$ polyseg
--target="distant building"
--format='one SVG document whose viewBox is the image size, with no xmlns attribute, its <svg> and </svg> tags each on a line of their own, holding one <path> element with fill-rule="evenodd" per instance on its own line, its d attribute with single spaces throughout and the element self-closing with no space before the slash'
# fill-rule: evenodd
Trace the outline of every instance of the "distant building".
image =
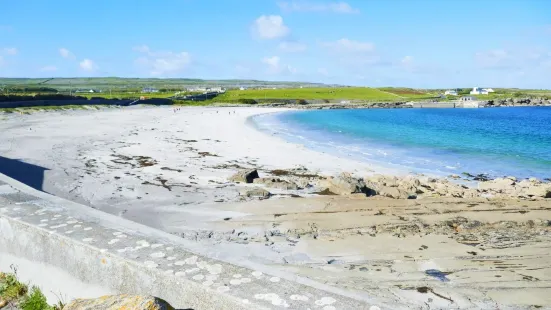
<svg viewBox="0 0 551 310">
<path fill-rule="evenodd" d="M 194 92 L 206 92 L 207 90 L 207 88 L 205 87 L 192 87 L 187 89 L 189 90 L 187 91 Z"/>
<path fill-rule="evenodd" d="M 489 88 L 485 89 L 488 93 L 492 93 L 495 92 L 492 88 Z"/>
<path fill-rule="evenodd" d="M 159 90 L 151 87 L 146 87 L 142 89 L 142 93 L 155 93 L 159 92 Z"/>
<path fill-rule="evenodd" d="M 101 90 L 89 89 L 90 90 L 86 89 L 78 89 L 74 92 L 77 93 L 98 93 L 102 92 Z"/>
<path fill-rule="evenodd" d="M 213 87 L 209 88 L 206 88 L 206 91 L 209 92 L 216 92 L 220 93 L 225 92 L 225 88 L 224 90 L 222 87 Z"/>
<path fill-rule="evenodd" d="M 243 91 L 247 89 L 247 88 L 242 86 L 242 87 L 239 88 L 239 90 Z"/>
<path fill-rule="evenodd" d="M 463 101 L 474 101 L 477 99 L 473 96 L 463 96 L 465 97 L 461 97 L 460 100 Z"/>
<path fill-rule="evenodd" d="M 470 94 L 473 95 L 487 95 L 488 93 L 489 92 L 485 89 L 477 87 L 475 87 L 471 90 Z"/>
<path fill-rule="evenodd" d="M 458 92 L 455 90 L 448 90 L 443 94 L 453 96 L 458 96 Z"/>
</svg>

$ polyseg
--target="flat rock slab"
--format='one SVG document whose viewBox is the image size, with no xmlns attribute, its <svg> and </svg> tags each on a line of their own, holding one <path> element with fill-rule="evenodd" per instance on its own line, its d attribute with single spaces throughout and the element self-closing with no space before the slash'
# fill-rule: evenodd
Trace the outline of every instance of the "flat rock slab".
<svg viewBox="0 0 551 310">
<path fill-rule="evenodd" d="M 172 306 L 162 299 L 151 296 L 113 295 L 115 296 L 105 296 L 94 299 L 77 299 L 71 302 L 62 309 L 66 310 L 118 310 L 122 309 L 143 310 L 175 310 Z"/>
</svg>

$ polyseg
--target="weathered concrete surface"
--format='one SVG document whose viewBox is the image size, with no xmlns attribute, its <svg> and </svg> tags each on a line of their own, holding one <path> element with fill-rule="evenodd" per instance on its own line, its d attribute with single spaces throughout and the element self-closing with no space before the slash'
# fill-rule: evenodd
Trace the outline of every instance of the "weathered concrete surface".
<svg viewBox="0 0 551 310">
<path fill-rule="evenodd" d="M 279 308 L 302 309 L 404 309 L 409 307 L 393 304 L 389 308 L 364 296 L 346 296 L 312 281 L 308 285 L 300 284 L 309 281 L 286 274 L 272 275 L 264 269 L 262 271 L 221 261 L 192 253 L 184 246 L 185 242 L 179 238 L 151 228 L 34 190 L 0 174 L 0 220 L 0 250 L 9 254 L 61 268 L 84 282 L 102 286 L 122 293 L 152 295 L 162 298 L 178 309 L 264 309 Z"/>
</svg>

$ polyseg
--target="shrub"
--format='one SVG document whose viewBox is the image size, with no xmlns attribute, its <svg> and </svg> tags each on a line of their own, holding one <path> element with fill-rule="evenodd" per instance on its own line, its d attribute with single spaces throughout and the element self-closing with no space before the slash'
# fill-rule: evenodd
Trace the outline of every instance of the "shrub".
<svg viewBox="0 0 551 310">
<path fill-rule="evenodd" d="M 48 304 L 46 298 L 38 287 L 33 286 L 29 295 L 21 302 L 20 307 L 23 310 L 51 310 L 56 309 Z"/>
<path fill-rule="evenodd" d="M 309 103 L 305 100 L 303 99 L 302 99 L 298 99 L 296 100 L 296 104 L 304 105 Z"/>
<path fill-rule="evenodd" d="M 238 102 L 242 104 L 257 104 L 257 101 L 253 99 L 249 99 L 242 98 L 238 99 Z"/>
<path fill-rule="evenodd" d="M 19 281 L 15 274 L 10 274 L 0 273 L 0 299 L 3 299 L 9 302 L 17 299 L 22 296 L 24 296 L 27 292 L 27 286 Z"/>
</svg>

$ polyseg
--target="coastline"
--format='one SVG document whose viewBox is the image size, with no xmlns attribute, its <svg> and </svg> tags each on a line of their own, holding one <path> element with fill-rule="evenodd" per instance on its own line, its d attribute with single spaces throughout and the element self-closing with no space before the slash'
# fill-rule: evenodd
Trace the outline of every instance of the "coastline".
<svg viewBox="0 0 551 310">
<path fill-rule="evenodd" d="M 439 178 L 448 178 L 453 175 L 485 175 L 491 178 L 514 176 L 518 178 L 529 178 L 534 177 L 543 179 L 551 177 L 551 167 L 544 165 L 548 157 L 542 154 L 538 158 L 537 136 L 528 136 L 524 129 L 529 121 L 526 117 L 532 118 L 536 125 L 543 123 L 540 117 L 530 117 L 529 109 L 521 110 L 517 121 L 511 116 L 512 110 L 502 109 L 498 112 L 466 110 L 428 111 L 409 109 L 401 111 L 385 110 L 370 111 L 366 110 L 350 110 L 332 111 L 326 110 L 308 111 L 296 110 L 258 115 L 251 117 L 255 128 L 264 132 L 281 137 L 286 141 L 302 145 L 315 151 L 327 153 L 340 158 L 352 158 L 360 162 L 366 162 L 374 166 L 394 170 L 389 174 L 402 175 L 410 174 L 419 175 L 427 175 Z M 468 139 L 473 139 L 471 134 L 462 134 L 464 130 L 468 132 L 461 121 L 456 125 L 442 125 L 426 119 L 424 115 L 430 115 L 437 119 L 443 118 L 452 124 L 455 116 L 464 122 L 470 117 L 477 118 L 479 114 L 491 117 L 488 121 L 470 124 L 475 134 L 486 129 L 490 121 L 496 129 L 488 129 L 496 138 L 477 137 L 483 142 L 466 145 L 445 140 L 461 141 Z M 383 120 L 390 118 L 397 122 L 417 119 L 410 125 L 400 124 L 401 132 L 393 132 L 394 123 Z M 516 139 L 525 148 L 513 147 L 506 148 L 499 146 L 508 144 L 507 139 Z M 515 128 L 520 137 L 502 134 L 499 128 L 504 128 L 505 132 L 512 133 L 507 127 Z M 500 147 L 502 154 L 493 153 L 493 144 Z M 502 117 L 508 120 L 506 124 L 495 120 Z M 371 123 L 383 126 L 385 130 L 376 129 Z M 544 150 L 551 146 L 545 144 L 539 146 Z M 441 125 L 442 134 L 434 130 Z M 348 119 L 355 124 L 349 126 Z M 361 130 L 353 126 L 366 127 Z M 430 132 L 422 127 L 432 128 Z M 385 129 L 395 133 L 387 134 Z M 366 124 L 358 123 L 359 118 Z M 394 136 L 402 136 L 394 140 Z M 542 130 L 549 130 L 543 126 Z"/>
<path fill-rule="evenodd" d="M 218 256 L 264 264 L 268 268 L 294 273 L 350 292 L 421 305 L 431 301 L 433 307 L 480 308 L 488 309 L 496 305 L 551 305 L 551 300 L 541 293 L 550 278 L 530 271 L 548 268 L 541 246 L 549 247 L 551 235 L 548 226 L 550 199 L 510 196 L 509 187 L 516 189 L 531 182 L 506 180 L 487 184 L 492 191 L 477 191 L 428 177 L 410 180 L 428 191 L 415 199 L 400 199 L 381 194 L 369 197 L 354 188 L 340 195 L 316 195 L 317 191 L 334 176 L 346 171 L 370 183 L 369 175 L 394 173 L 366 163 L 321 153 L 256 130 L 246 120 L 257 114 L 290 111 L 279 109 L 196 107 L 174 111 L 173 107 L 132 107 L 120 109 L 53 112 L 6 116 L 1 124 L 0 140 L 12 143 L 0 145 L 0 154 L 13 167 L 25 167 L 41 178 L 40 189 L 112 214 L 174 234 Z M 243 169 L 257 169 L 261 182 L 246 183 L 229 180 L 233 174 Z M 447 272 L 452 286 L 426 274 L 427 269 Z M 383 183 L 400 194 L 402 179 L 389 176 Z M 431 287 L 454 302 L 415 291 L 422 286 Z M 516 265 L 504 271 L 495 262 L 504 260 Z M 517 273 L 538 278 L 535 282 L 519 281 Z M 515 300 L 508 299 L 508 293 L 522 288 L 522 295 Z M 300 189 L 285 187 L 294 181 Z M 462 199 L 455 196 L 458 190 L 463 191 Z M 522 260 L 520 256 L 531 256 L 531 260 Z M 492 189 L 499 184 L 499 192 Z M 498 274 L 501 282 L 494 282 Z"/>
</svg>

